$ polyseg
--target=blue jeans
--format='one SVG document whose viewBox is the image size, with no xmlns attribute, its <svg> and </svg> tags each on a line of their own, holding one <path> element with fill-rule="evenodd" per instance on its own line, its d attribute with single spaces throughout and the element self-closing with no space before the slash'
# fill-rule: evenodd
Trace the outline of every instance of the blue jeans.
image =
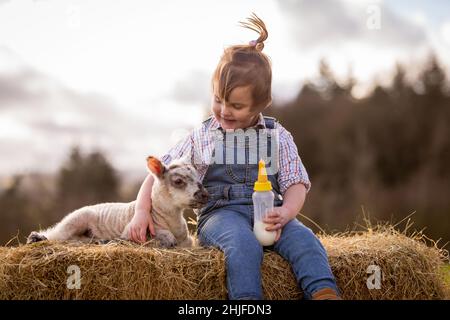
<svg viewBox="0 0 450 320">
<path fill-rule="evenodd" d="M 263 248 L 253 234 L 253 205 L 231 204 L 211 210 L 201 220 L 198 231 L 198 237 L 201 245 L 216 247 L 224 252 L 227 272 L 227 283 L 229 299 L 263 299 L 261 275 L 261 266 L 263 259 Z M 329 265 L 326 252 L 319 240 L 312 231 L 296 219 L 293 219 L 283 227 L 280 239 L 273 246 L 274 250 L 290 263 L 298 284 L 303 291 L 305 299 L 310 299 L 313 293 L 323 288 L 331 288 L 339 292 L 333 275 Z"/>
</svg>

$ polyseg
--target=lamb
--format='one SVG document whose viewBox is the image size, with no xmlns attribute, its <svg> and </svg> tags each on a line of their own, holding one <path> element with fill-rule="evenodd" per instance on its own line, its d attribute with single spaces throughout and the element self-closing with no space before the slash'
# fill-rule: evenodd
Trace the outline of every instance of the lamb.
<svg viewBox="0 0 450 320">
<path fill-rule="evenodd" d="M 162 247 L 172 247 L 177 245 L 183 247 L 189 247 L 193 245 L 193 239 L 189 234 L 186 222 L 183 216 L 184 209 L 191 208 L 201 208 L 208 200 L 208 193 L 199 180 L 197 173 L 192 165 L 181 160 L 176 160 L 166 166 L 154 157 L 147 157 L 147 167 L 155 178 L 152 191 L 152 208 L 151 212 L 155 229 L 155 237 Z M 59 241 L 74 240 L 89 242 L 93 240 L 113 240 L 119 238 L 127 240 L 130 238 L 129 231 L 129 223 L 134 215 L 135 201 L 128 203 L 106 203 L 83 207 L 70 213 L 54 226 L 43 231 L 34 231 L 28 236 L 27 243 L 32 243 L 45 240 L 55 240 Z"/>
</svg>

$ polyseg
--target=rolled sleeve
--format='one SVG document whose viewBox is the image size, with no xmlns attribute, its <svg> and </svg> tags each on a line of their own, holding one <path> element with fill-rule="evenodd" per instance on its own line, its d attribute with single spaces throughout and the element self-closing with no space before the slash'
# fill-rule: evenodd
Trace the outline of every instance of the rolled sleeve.
<svg viewBox="0 0 450 320">
<path fill-rule="evenodd" d="M 279 139 L 280 139 L 279 156 L 279 161 L 280 163 L 278 179 L 281 194 L 284 194 L 289 187 L 295 184 L 302 183 L 306 188 L 306 192 L 309 192 L 311 185 L 307 171 L 300 158 L 297 147 L 291 134 L 287 130 L 280 126 Z"/>
</svg>

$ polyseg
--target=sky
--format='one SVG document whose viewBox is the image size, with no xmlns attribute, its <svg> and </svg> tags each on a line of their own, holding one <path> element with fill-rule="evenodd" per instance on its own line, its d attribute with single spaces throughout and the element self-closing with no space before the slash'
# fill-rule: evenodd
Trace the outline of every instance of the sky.
<svg viewBox="0 0 450 320">
<path fill-rule="evenodd" d="M 345 79 L 350 69 L 360 83 L 354 90 L 355 96 L 363 96 L 376 81 L 387 84 L 397 61 L 404 63 L 412 73 L 433 49 L 448 71 L 450 63 L 450 1 L 390 0 L 229 0 L 225 1 L 185 0 L 150 1 L 0 0 L 0 176 L 37 171 L 51 172 L 57 169 L 66 158 L 71 147 L 78 144 L 86 151 L 98 149 L 104 152 L 120 172 L 144 173 L 146 155 L 162 155 L 191 129 L 200 124 L 210 103 L 210 78 L 224 48 L 229 45 L 246 43 L 257 38 L 256 33 L 239 27 L 238 23 L 254 12 L 265 21 L 270 35 L 263 50 L 270 56 L 273 66 L 273 95 L 275 101 L 284 102 L 296 96 L 305 80 L 317 78 L 319 60 L 325 57 L 339 79 Z"/>
</svg>

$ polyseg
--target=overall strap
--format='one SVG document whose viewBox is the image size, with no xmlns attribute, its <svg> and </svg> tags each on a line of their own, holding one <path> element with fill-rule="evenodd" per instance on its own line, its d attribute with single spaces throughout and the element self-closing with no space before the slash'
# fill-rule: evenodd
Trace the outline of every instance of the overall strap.
<svg viewBox="0 0 450 320">
<path fill-rule="evenodd" d="M 267 129 L 275 129 L 275 123 L 277 122 L 276 118 L 267 116 L 264 116 L 265 125 Z"/>
</svg>

